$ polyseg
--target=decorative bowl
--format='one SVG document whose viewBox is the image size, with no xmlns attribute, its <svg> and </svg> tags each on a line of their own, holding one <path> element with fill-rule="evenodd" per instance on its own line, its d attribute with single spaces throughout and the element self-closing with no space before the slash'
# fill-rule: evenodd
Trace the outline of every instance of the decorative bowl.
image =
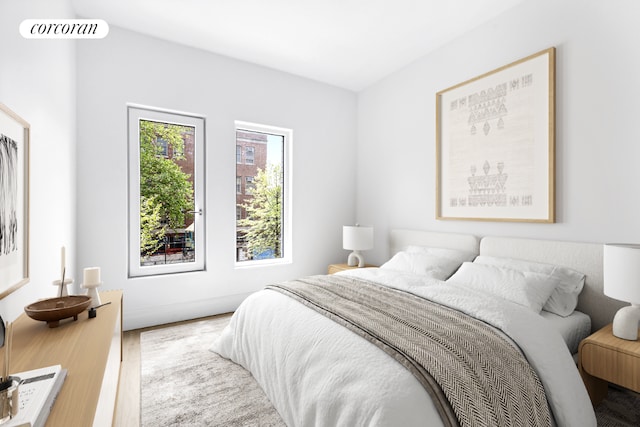
<svg viewBox="0 0 640 427">
<path fill-rule="evenodd" d="M 83 295 L 75 295 L 52 298 L 43 300 L 30 304 L 23 309 L 29 317 L 35 320 L 45 321 L 50 328 L 58 327 L 60 320 L 71 317 L 77 321 L 78 314 L 87 309 L 92 301 L 91 297 Z"/>
</svg>

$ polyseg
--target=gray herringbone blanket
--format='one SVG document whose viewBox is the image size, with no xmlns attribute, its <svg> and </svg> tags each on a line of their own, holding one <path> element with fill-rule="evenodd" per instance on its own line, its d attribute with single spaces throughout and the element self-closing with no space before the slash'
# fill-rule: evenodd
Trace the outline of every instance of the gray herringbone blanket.
<svg viewBox="0 0 640 427">
<path fill-rule="evenodd" d="M 311 276 L 266 287 L 290 296 L 341 324 L 378 346 L 413 373 L 431 396 L 446 426 L 550 426 L 551 418 L 543 387 L 538 377 L 522 354 L 492 327 L 470 316 L 408 293 L 392 289 L 365 280 L 342 276 Z"/>
</svg>

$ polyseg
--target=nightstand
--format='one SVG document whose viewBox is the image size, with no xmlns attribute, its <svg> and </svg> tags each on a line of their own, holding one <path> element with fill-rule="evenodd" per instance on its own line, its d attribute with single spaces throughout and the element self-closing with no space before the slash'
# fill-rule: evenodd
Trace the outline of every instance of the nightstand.
<svg viewBox="0 0 640 427">
<path fill-rule="evenodd" d="M 594 407 L 607 396 L 608 383 L 612 383 L 640 393 L 640 341 L 631 341 L 618 338 L 612 334 L 612 325 L 610 324 L 584 339 L 580 344 L 578 361 L 580 372 Z"/>
<path fill-rule="evenodd" d="M 328 274 L 333 274 L 341 271 L 353 269 L 357 269 L 359 267 L 353 266 L 348 266 L 347 263 L 341 263 L 337 264 L 330 264 L 328 267 Z M 375 265 L 367 264 L 366 263 L 364 268 L 376 267 Z"/>
</svg>

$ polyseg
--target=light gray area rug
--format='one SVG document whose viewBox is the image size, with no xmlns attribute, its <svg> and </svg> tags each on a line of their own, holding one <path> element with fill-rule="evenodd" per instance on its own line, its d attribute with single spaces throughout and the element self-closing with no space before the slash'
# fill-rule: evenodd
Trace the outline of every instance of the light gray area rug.
<svg viewBox="0 0 640 427">
<path fill-rule="evenodd" d="M 144 332 L 140 335 L 141 353 L 141 427 L 178 426 L 245 426 L 282 427 L 284 423 L 249 372 L 240 366 L 208 350 L 229 320 L 230 316 L 215 318 Z M 640 426 L 640 394 L 611 388 L 607 399 L 595 409 L 599 427 L 623 427 Z"/>
<path fill-rule="evenodd" d="M 607 399 L 600 403 L 596 409 L 596 414 L 599 427 L 636 427 L 640 426 L 640 395 L 631 391 L 622 389 L 615 387 L 609 387 Z"/>
<path fill-rule="evenodd" d="M 178 426 L 285 426 L 282 420 L 250 373 L 240 366 L 214 353 L 209 350 L 214 340 L 228 323 L 229 315 L 141 333 L 140 339 L 141 351 L 141 427 Z"/>
</svg>

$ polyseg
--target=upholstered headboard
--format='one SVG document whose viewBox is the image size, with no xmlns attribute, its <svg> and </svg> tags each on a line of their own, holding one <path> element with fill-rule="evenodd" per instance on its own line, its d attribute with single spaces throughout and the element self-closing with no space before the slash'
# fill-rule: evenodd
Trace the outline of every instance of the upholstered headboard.
<svg viewBox="0 0 640 427">
<path fill-rule="evenodd" d="M 483 237 L 480 243 L 480 254 L 499 257 L 506 257 L 565 266 L 581 272 L 586 275 L 585 285 L 578 301 L 577 309 L 589 315 L 592 320 L 592 330 L 596 330 L 611 322 L 615 313 L 624 303 L 605 296 L 603 292 L 603 268 L 602 264 L 603 250 L 603 244 L 540 240 L 532 239 L 497 237 Z"/>
<path fill-rule="evenodd" d="M 390 232 L 389 240 L 390 254 L 394 254 L 410 245 L 420 245 L 463 250 L 490 256 L 513 258 L 559 265 L 571 268 L 586 274 L 585 286 L 579 298 L 577 309 L 589 315 L 592 320 L 592 330 L 596 330 L 611 322 L 616 311 L 627 303 L 611 299 L 603 294 L 603 283 L 602 260 L 603 244 L 543 240 L 492 236 L 480 238 L 469 234 L 434 232 L 422 230 L 394 229 Z"/>
<path fill-rule="evenodd" d="M 479 245 L 480 241 L 478 237 L 467 234 L 434 232 L 421 230 L 399 229 L 393 229 L 390 233 L 390 239 L 389 244 L 391 256 L 402 250 L 410 245 L 418 245 L 444 248 L 461 250 L 477 254 L 479 253 Z"/>
</svg>

